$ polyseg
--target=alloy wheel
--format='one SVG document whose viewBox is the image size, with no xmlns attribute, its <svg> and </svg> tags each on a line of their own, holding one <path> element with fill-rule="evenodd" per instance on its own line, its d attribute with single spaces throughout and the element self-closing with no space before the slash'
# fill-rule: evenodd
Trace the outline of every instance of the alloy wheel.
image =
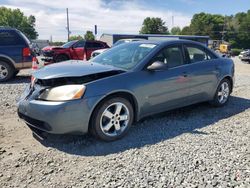
<svg viewBox="0 0 250 188">
<path fill-rule="evenodd" d="M 223 82 L 220 86 L 218 93 L 218 99 L 219 103 L 224 104 L 227 100 L 229 96 L 230 91 L 229 86 L 227 82 Z"/>
<path fill-rule="evenodd" d="M 117 136 L 123 133 L 126 129 L 128 125 L 130 118 L 129 110 L 127 106 L 124 104 L 120 102 L 115 102 L 117 103 L 113 103 L 106 108 L 103 112 L 100 119 L 100 127 L 102 131 L 106 136 L 110 136 L 112 137 Z"/>
<path fill-rule="evenodd" d="M 8 76 L 8 72 L 7 68 L 3 65 L 0 65 L 0 79 L 4 79 Z"/>
</svg>

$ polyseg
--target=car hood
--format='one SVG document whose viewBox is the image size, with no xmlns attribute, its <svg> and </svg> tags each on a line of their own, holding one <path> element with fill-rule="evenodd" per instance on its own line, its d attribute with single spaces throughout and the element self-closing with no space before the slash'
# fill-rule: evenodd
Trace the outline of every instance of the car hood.
<svg viewBox="0 0 250 188">
<path fill-rule="evenodd" d="M 49 79 L 67 77 L 80 77 L 88 75 L 91 75 L 99 73 L 114 71 L 117 71 L 124 72 L 124 70 L 108 65 L 103 65 L 96 63 L 84 61 L 73 60 L 69 60 L 61 63 L 52 64 L 44 67 L 40 69 L 33 73 L 33 76 L 38 79 Z"/>
<path fill-rule="evenodd" d="M 58 46 L 47 46 L 42 49 L 44 51 L 48 51 L 60 49 L 64 49 L 62 47 Z"/>
</svg>

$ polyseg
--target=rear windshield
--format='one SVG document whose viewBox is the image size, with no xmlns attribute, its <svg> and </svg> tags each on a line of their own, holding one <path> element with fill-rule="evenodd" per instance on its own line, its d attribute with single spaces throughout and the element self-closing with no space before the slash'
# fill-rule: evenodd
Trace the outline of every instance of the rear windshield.
<svg viewBox="0 0 250 188">
<path fill-rule="evenodd" d="M 32 45 L 31 44 L 30 40 L 25 36 L 27 35 L 25 35 L 21 32 L 18 33 L 23 37 L 23 38 L 28 45 Z"/>
</svg>

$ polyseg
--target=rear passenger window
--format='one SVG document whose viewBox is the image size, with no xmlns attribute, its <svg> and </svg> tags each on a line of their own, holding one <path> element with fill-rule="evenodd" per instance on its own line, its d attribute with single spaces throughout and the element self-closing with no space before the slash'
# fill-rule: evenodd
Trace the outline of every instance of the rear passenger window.
<svg viewBox="0 0 250 188">
<path fill-rule="evenodd" d="M 21 42 L 19 38 L 18 38 L 16 33 L 7 31 L 0 31 L 0 46 L 4 46 L 13 45 L 21 44 Z"/>
<path fill-rule="evenodd" d="M 188 53 L 189 58 L 191 63 L 194 63 L 208 60 L 213 59 L 214 59 L 214 56 L 213 55 L 208 53 L 209 52 L 206 52 L 203 50 L 197 47 L 191 47 L 187 46 L 186 48 Z"/>
</svg>

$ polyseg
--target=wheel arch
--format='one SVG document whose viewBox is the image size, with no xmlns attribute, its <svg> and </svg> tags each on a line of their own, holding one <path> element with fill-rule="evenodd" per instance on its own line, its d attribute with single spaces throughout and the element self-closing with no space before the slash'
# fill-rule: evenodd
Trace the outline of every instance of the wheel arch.
<svg viewBox="0 0 250 188">
<path fill-rule="evenodd" d="M 219 82 L 217 87 L 218 87 L 221 81 L 225 79 L 229 80 L 230 84 L 231 84 L 230 93 L 232 93 L 234 84 L 233 79 L 231 76 L 227 75 L 228 76 L 224 76 Z"/>
<path fill-rule="evenodd" d="M 15 64 L 14 60 L 7 56 L 0 54 L 0 61 L 2 61 L 6 63 L 7 63 L 12 66 L 13 69 L 15 69 Z"/>
<path fill-rule="evenodd" d="M 104 102 L 104 101 L 109 99 L 112 98 L 117 97 L 121 97 L 127 99 L 131 104 L 133 108 L 134 112 L 134 122 L 138 120 L 138 103 L 135 97 L 131 92 L 125 91 L 115 91 L 117 92 L 113 92 L 106 95 L 99 100 L 96 104 L 91 112 L 90 119 L 89 117 L 88 129 L 89 129 L 93 116 L 94 113 L 98 106 L 99 105 Z"/>
</svg>

